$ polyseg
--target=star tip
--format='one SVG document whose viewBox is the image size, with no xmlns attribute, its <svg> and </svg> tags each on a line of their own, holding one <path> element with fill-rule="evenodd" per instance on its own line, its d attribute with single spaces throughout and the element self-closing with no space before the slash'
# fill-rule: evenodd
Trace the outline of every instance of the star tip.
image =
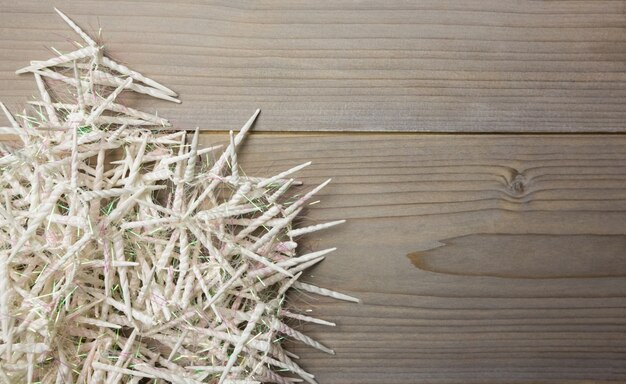
<svg viewBox="0 0 626 384">
<path fill-rule="evenodd" d="M 55 7 L 54 6 L 54 11 L 63 18 L 66 18 L 67 17 L 59 8 Z"/>
</svg>

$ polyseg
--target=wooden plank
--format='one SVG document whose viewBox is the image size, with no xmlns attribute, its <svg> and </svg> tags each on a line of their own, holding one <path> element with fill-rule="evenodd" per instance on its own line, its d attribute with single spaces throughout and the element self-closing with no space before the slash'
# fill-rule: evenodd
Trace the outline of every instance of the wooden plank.
<svg viewBox="0 0 626 384">
<path fill-rule="evenodd" d="M 361 297 L 363 304 L 344 303 L 295 294 L 293 305 L 315 316 L 339 323 L 337 327 L 303 326 L 304 330 L 338 352 L 333 357 L 295 344 L 292 350 L 300 356 L 302 365 L 316 375 L 320 383 L 413 383 L 592 382 L 626 379 L 626 137 L 613 135 L 503 135 L 253 134 L 239 155 L 247 174 L 269 175 L 311 159 L 314 164 L 301 174 L 305 190 L 331 176 L 334 181 L 319 195 L 320 203 L 310 206 L 302 223 L 309 223 L 346 218 L 348 222 L 334 230 L 309 236 L 302 251 L 337 246 L 338 250 L 305 276 L 309 282 Z M 204 134 L 203 144 L 224 140 L 225 135 Z"/>
<path fill-rule="evenodd" d="M 238 1 L 174 2 L 162 0 L 140 1 L 0 1 L 0 99 L 12 106 L 19 106 L 36 91 L 30 76 L 16 76 L 13 71 L 34 59 L 51 56 L 45 47 L 53 46 L 66 51 L 72 48 L 68 41 L 77 39 L 52 11 L 53 4 L 65 11 L 87 30 L 96 36 L 100 28 L 110 55 L 179 91 L 184 102 L 181 106 L 159 102 L 149 104 L 182 128 L 231 129 L 258 107 L 265 111 L 256 128 L 260 131 L 322 130 L 337 131 L 502 131 L 513 132 L 546 131 L 623 131 L 626 126 L 626 8 L 623 1 L 503 1 L 403 0 L 381 1 Z"/>
</svg>

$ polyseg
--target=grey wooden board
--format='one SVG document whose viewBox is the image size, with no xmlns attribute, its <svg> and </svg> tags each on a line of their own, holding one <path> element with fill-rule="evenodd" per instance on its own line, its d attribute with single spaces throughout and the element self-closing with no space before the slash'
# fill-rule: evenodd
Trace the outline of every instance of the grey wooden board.
<svg viewBox="0 0 626 384">
<path fill-rule="evenodd" d="M 265 111 L 257 126 L 257 131 L 496 131 L 519 132 L 623 131 L 626 126 L 626 4 L 622 1 L 449 1 L 431 0 L 409 1 L 215 1 L 193 2 L 156 0 L 150 1 L 0 1 L 0 100 L 17 107 L 36 91 L 30 77 L 13 75 L 13 71 L 33 59 L 50 57 L 49 45 L 67 51 L 76 37 L 52 11 L 55 4 L 95 36 L 102 27 L 102 39 L 110 55 L 178 91 L 184 103 L 180 106 L 163 102 L 151 102 L 147 108 L 156 109 L 182 129 L 230 130 L 259 106 Z"/>
</svg>

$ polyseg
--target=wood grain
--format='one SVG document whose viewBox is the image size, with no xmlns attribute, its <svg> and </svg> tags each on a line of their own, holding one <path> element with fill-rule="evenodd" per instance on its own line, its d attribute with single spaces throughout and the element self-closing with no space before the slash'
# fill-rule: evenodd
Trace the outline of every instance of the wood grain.
<svg viewBox="0 0 626 384">
<path fill-rule="evenodd" d="M 302 173 L 303 191 L 330 176 L 334 180 L 319 197 L 320 202 L 309 207 L 304 223 L 345 218 L 349 221 L 337 229 L 309 236 L 305 246 L 314 249 L 336 246 L 340 249 L 305 276 L 310 282 L 360 297 L 364 303 L 356 305 L 295 294 L 293 306 L 312 310 L 311 315 L 339 323 L 337 327 L 307 326 L 303 328 L 338 353 L 333 357 L 294 344 L 292 350 L 301 356 L 302 365 L 316 374 L 320 383 L 509 383 L 626 381 L 626 136 L 607 135 L 499 135 L 255 134 L 247 141 L 240 155 L 247 174 L 269 175 L 310 159 L 314 164 Z M 223 135 L 204 134 L 204 144 L 225 140 Z M 415 267 L 411 258 L 419 251 L 425 264 Z"/>
<path fill-rule="evenodd" d="M 15 108 L 36 92 L 30 76 L 17 76 L 12 72 L 33 59 L 50 57 L 46 47 L 53 46 L 66 51 L 72 48 L 68 41 L 77 39 L 52 11 L 53 4 L 66 12 L 94 36 L 100 29 L 109 54 L 178 91 L 184 102 L 181 106 L 159 102 L 149 104 L 181 128 L 230 130 L 259 106 L 265 111 L 257 126 L 257 131 L 488 131 L 492 132 L 625 131 L 626 118 L 626 2 L 613 0 L 577 1 L 422 0 L 416 1 L 215 1 L 193 2 L 156 0 L 146 1 L 16 1 L 0 0 L 0 99 Z"/>
</svg>

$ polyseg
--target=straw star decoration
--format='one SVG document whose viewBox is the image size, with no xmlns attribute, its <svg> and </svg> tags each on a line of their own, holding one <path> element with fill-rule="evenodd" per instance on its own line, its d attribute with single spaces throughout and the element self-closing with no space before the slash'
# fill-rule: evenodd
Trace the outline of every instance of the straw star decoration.
<svg viewBox="0 0 626 384">
<path fill-rule="evenodd" d="M 327 181 L 300 196 L 290 192 L 297 183 L 292 176 L 309 162 L 270 177 L 249 177 L 239 170 L 237 149 L 259 113 L 258 109 L 236 134 L 231 131 L 228 146 L 199 147 L 199 129 L 192 134 L 168 129 L 167 119 L 124 106 L 117 98 L 125 90 L 179 103 L 174 91 L 106 57 L 104 49 L 59 10 L 60 17 L 83 39 L 77 50 L 43 61 L 34 61 L 16 73 L 33 73 L 41 98 L 31 103 L 36 113 L 16 117 L 0 103 L 11 125 L 0 129 L 0 133 L 15 135 L 22 142 L 15 146 L 0 143 L 0 381 L 19 383 L 142 383 L 146 382 L 242 384 L 268 382 L 284 384 L 301 381 L 315 383 L 314 376 L 295 363 L 293 354 L 283 349 L 280 342 L 285 336 L 332 354 L 332 350 L 286 324 L 288 318 L 328 325 L 333 323 L 284 309 L 285 294 L 292 288 L 349 301 L 359 301 L 353 297 L 297 281 L 305 269 L 321 261 L 333 248 L 297 255 L 298 237 L 337 225 L 343 220 L 294 229 L 291 223 Z M 49 93 L 48 82 L 63 83 L 68 92 L 60 96 Z"/>
</svg>

